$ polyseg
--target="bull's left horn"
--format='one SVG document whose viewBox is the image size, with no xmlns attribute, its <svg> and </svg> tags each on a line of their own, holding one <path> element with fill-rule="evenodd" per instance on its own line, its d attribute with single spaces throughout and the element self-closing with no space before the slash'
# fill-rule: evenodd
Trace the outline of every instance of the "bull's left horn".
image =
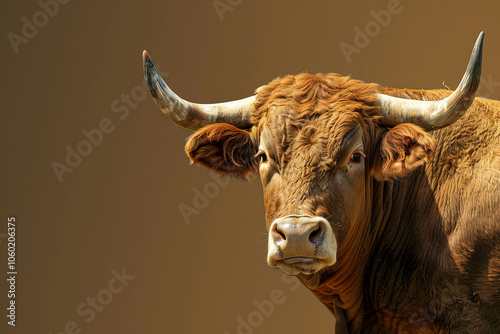
<svg viewBox="0 0 500 334">
<path fill-rule="evenodd" d="M 204 126 L 215 123 L 228 123 L 242 129 L 251 127 L 250 117 L 254 106 L 255 97 L 253 96 L 240 100 L 222 103 L 212 104 L 202 104 L 192 103 L 185 100 L 176 95 L 166 84 L 159 74 L 147 52 L 143 51 L 143 64 L 145 80 L 152 96 L 160 110 L 176 124 L 184 128 L 194 131 Z"/>
<path fill-rule="evenodd" d="M 383 117 L 383 123 L 390 126 L 394 126 L 403 123 L 412 123 L 420 126 L 428 131 L 436 130 L 450 125 L 460 118 L 467 110 L 474 100 L 480 81 L 482 61 L 482 55 L 484 32 L 481 32 L 476 42 L 467 68 L 458 88 L 448 97 L 442 100 L 436 101 L 427 101 L 413 100 L 394 97 L 382 94 L 377 95 L 379 104 L 381 105 L 381 114 Z"/>
</svg>

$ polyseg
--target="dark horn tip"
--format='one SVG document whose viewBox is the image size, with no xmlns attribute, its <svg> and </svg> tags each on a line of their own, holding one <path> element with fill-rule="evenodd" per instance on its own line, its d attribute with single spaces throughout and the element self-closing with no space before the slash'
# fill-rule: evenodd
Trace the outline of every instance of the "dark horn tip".
<svg viewBox="0 0 500 334">
<path fill-rule="evenodd" d="M 147 51 L 145 50 L 144 50 L 142 55 L 143 59 L 143 63 L 144 69 L 151 67 L 153 68 L 155 67 Z M 145 66 L 148 65 L 150 66 Z"/>
<path fill-rule="evenodd" d="M 156 69 L 147 51 L 145 50 L 144 50 L 142 55 L 143 59 L 144 78 L 148 87 L 150 91 L 154 98 L 155 90 L 154 85 Z"/>
<path fill-rule="evenodd" d="M 478 49 L 482 50 L 484 38 L 485 33 L 483 32 L 485 31 L 481 31 L 476 41 L 475 45 L 475 49 L 480 48 Z"/>
<path fill-rule="evenodd" d="M 474 46 L 473 51 L 471 56 L 471 65 L 475 65 L 475 70 L 473 71 L 480 75 L 481 71 L 482 64 L 483 48 L 484 35 L 485 35 L 483 31 L 482 30 L 478 37 Z M 473 60 L 474 62 L 473 64 L 472 62 Z"/>
</svg>

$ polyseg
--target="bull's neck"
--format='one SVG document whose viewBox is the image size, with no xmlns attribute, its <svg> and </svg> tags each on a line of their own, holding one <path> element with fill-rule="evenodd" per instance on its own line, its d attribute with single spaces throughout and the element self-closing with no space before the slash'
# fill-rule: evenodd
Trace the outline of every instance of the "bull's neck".
<svg viewBox="0 0 500 334">
<path fill-rule="evenodd" d="M 398 318 L 401 326 L 406 323 L 421 323 L 437 318 L 438 314 L 422 317 L 418 310 L 427 309 L 432 300 L 440 299 L 437 293 L 442 290 L 441 286 L 454 284 L 456 269 L 447 241 L 447 236 L 443 228 L 440 213 L 435 201 L 435 195 L 428 181 L 424 167 L 416 170 L 408 177 L 390 182 L 374 185 L 375 192 L 372 215 L 374 245 L 364 273 L 365 281 L 365 326 L 374 326 L 374 323 L 383 323 L 392 318 Z M 432 321 L 427 326 L 433 326 Z"/>
<path fill-rule="evenodd" d="M 354 224 L 338 253 L 338 263 L 329 271 L 324 273 L 320 285 L 313 292 L 334 314 L 343 311 L 350 332 L 360 332 L 367 326 L 375 330 L 380 319 L 379 310 L 390 309 L 401 301 L 395 299 L 392 291 L 386 290 L 388 281 L 397 282 L 407 282 L 412 281 L 411 277 L 418 277 L 427 282 L 434 282 L 438 279 L 448 279 L 443 273 L 449 270 L 446 249 L 441 249 L 442 241 L 446 238 L 441 229 L 440 222 L 427 217 L 439 216 L 433 198 L 432 191 L 428 185 L 425 171 L 422 167 L 407 178 L 388 182 L 380 182 L 373 180 L 367 182 L 365 219 Z M 396 297 L 415 299 L 425 293 L 422 288 L 432 289 L 432 283 L 424 287 L 420 286 L 418 290 L 409 286 L 404 293 L 398 293 Z M 424 236 L 417 231 L 433 231 Z M 428 235 L 437 236 L 432 240 L 426 239 Z M 411 189 L 420 189 L 417 194 Z M 432 243 L 433 247 L 424 247 Z"/>
<path fill-rule="evenodd" d="M 331 268 L 322 274 L 321 281 L 318 287 L 310 290 L 338 317 L 344 317 L 350 328 L 361 328 L 364 310 L 364 291 L 363 286 L 365 267 L 369 260 L 369 255 L 373 246 L 372 213 L 373 184 L 367 179 L 365 190 L 365 213 L 359 216 L 357 222 L 352 222 L 348 233 L 346 237 L 342 242 L 337 253 L 337 263 Z M 340 316 L 338 312 L 344 312 Z M 381 217 L 374 217 L 378 219 Z"/>
</svg>

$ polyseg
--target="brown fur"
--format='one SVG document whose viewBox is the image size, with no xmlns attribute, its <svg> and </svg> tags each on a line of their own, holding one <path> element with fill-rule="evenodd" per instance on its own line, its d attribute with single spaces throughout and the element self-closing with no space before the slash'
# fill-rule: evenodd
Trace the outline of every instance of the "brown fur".
<svg viewBox="0 0 500 334">
<path fill-rule="evenodd" d="M 258 89 L 251 133 L 225 124 L 213 125 L 197 131 L 188 142 L 185 148 L 193 162 L 226 174 L 247 178 L 258 171 L 258 163 L 254 158 L 262 133 L 266 133 L 266 143 L 273 165 L 263 180 L 263 185 L 277 172 L 282 180 L 279 185 L 264 187 L 267 224 L 277 217 L 296 212 L 325 217 L 331 224 L 339 243 L 336 264 L 322 272 L 321 284 L 311 291 L 340 319 L 338 331 L 385 333 L 494 333 L 500 330 L 500 102 L 477 98 L 463 117 L 454 124 L 431 134 L 412 124 L 402 124 L 390 129 L 382 124 L 375 96 L 377 92 L 410 99 L 437 100 L 450 95 L 449 91 L 402 90 L 385 88 L 333 74 L 321 75 L 300 74 L 277 79 Z M 359 182 L 362 192 L 355 201 L 345 197 L 331 181 L 334 175 L 345 172 L 349 166 L 349 139 L 361 128 L 366 158 L 364 179 Z"/>
</svg>

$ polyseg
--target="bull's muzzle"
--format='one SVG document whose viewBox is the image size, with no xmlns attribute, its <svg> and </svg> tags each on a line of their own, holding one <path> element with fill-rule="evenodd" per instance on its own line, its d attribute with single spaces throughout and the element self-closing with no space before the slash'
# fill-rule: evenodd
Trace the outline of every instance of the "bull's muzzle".
<svg viewBox="0 0 500 334">
<path fill-rule="evenodd" d="M 300 273 L 309 274 L 315 273 L 323 268 L 334 264 L 336 260 L 336 255 L 337 245 L 335 237 L 328 221 L 321 217 L 315 217 L 299 215 L 290 215 L 285 217 L 279 218 L 273 222 L 269 231 L 268 254 L 268 264 L 273 267 L 278 267 L 287 274 L 296 275 Z"/>
</svg>

